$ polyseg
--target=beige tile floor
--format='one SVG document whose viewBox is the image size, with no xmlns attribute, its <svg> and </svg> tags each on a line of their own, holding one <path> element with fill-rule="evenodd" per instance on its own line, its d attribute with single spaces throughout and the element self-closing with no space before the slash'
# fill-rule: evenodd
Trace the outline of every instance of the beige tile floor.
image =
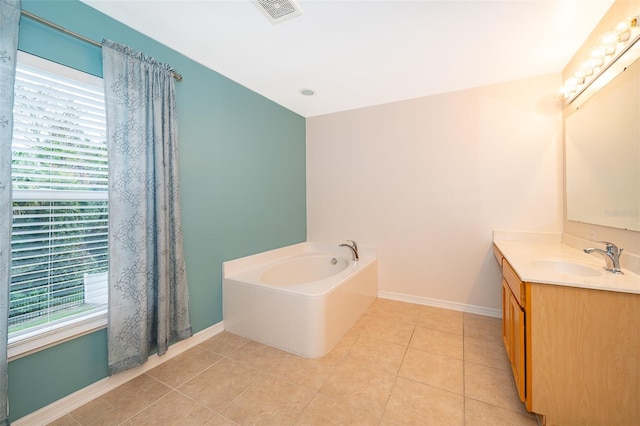
<svg viewBox="0 0 640 426">
<path fill-rule="evenodd" d="M 62 417 L 52 425 L 312 425 L 480 425 L 537 425 L 535 418 L 525 410 L 519 400 L 501 341 L 501 323 L 499 319 L 388 300 L 378 299 L 328 355 L 319 359 L 307 359 L 225 332 L 214 337 Z"/>
</svg>

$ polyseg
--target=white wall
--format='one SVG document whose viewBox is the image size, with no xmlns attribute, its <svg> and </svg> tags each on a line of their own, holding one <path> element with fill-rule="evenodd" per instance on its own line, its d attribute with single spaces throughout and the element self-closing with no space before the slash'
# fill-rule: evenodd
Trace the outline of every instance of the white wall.
<svg viewBox="0 0 640 426">
<path fill-rule="evenodd" d="M 491 253 L 492 230 L 508 230 L 561 232 L 563 219 L 562 204 L 562 113 L 556 94 L 561 82 L 560 73 L 484 87 L 315 117 L 307 119 L 307 229 L 309 241 L 339 241 L 350 239 L 379 248 L 379 290 L 421 298 L 441 300 L 494 309 L 501 307 L 499 268 Z"/>
</svg>

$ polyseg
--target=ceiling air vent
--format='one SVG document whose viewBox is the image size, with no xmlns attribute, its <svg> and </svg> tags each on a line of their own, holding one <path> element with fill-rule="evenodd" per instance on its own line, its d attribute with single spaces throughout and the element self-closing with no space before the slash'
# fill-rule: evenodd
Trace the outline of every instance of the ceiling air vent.
<svg viewBox="0 0 640 426">
<path fill-rule="evenodd" d="M 273 25 L 301 15 L 302 13 L 298 5 L 297 5 L 291 0 L 251 0 L 254 4 L 267 18 Z"/>
</svg>

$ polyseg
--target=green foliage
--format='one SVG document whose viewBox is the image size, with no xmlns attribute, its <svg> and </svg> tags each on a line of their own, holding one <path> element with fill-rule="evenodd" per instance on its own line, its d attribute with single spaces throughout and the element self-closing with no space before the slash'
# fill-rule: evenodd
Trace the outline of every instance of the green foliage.
<svg viewBox="0 0 640 426">
<path fill-rule="evenodd" d="M 72 308 L 84 303 L 84 274 L 105 272 L 108 266 L 107 239 L 107 201 L 23 201 L 14 203 L 14 217 L 12 247 L 12 278 L 10 298 L 9 323 L 14 324 L 29 320 L 38 315 L 47 315 L 58 310 Z"/>
</svg>

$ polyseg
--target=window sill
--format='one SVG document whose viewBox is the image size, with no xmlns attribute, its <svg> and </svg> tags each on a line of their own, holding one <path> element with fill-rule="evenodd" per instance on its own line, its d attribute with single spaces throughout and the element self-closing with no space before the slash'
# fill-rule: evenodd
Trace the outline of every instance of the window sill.
<svg viewBox="0 0 640 426">
<path fill-rule="evenodd" d="M 101 329 L 106 328 L 107 324 L 107 312 L 105 308 L 104 310 L 63 322 L 44 330 L 41 329 L 36 332 L 21 335 L 14 338 L 9 338 L 8 347 L 8 359 L 11 361 L 28 355 Z"/>
</svg>

